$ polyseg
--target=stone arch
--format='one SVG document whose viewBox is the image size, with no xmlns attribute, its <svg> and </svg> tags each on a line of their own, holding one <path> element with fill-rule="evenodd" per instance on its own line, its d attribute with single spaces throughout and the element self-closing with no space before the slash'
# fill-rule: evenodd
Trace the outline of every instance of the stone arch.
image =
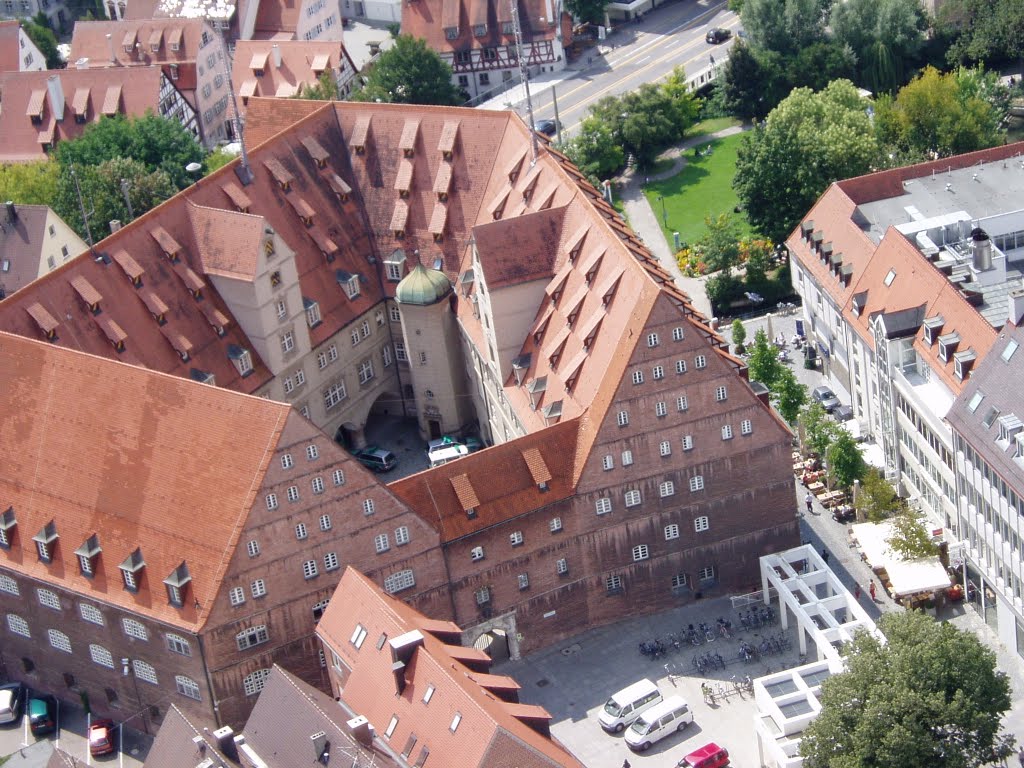
<svg viewBox="0 0 1024 768">
<path fill-rule="evenodd" d="M 515 611 L 488 619 L 472 627 L 463 630 L 461 643 L 465 646 L 480 647 L 477 642 L 483 639 L 484 645 L 490 647 L 497 641 L 501 645 L 502 634 L 507 644 L 507 659 L 514 661 L 520 659 L 520 648 L 516 624 Z M 501 656 L 491 656 L 496 662 L 504 659 L 504 648 L 500 648 Z M 490 636 L 490 641 L 484 636 Z"/>
</svg>

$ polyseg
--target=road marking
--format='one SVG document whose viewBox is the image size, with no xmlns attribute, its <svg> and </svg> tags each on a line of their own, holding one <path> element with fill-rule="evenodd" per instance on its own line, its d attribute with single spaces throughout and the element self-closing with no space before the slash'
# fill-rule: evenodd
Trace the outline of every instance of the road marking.
<svg viewBox="0 0 1024 768">
<path fill-rule="evenodd" d="M 648 55 L 636 61 L 635 63 L 638 64 L 642 63 L 650 59 L 650 56 Z"/>
</svg>

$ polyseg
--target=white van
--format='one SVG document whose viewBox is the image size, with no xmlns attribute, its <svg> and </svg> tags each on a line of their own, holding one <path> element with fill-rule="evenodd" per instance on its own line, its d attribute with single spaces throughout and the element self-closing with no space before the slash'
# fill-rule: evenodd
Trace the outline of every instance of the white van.
<svg viewBox="0 0 1024 768">
<path fill-rule="evenodd" d="M 428 460 L 431 468 L 439 466 L 468 455 L 469 451 L 465 445 L 459 444 L 455 444 L 427 451 Z"/>
<path fill-rule="evenodd" d="M 625 740 L 630 749 L 641 752 L 646 750 L 654 743 L 676 731 L 682 731 L 694 718 L 687 703 L 679 696 L 672 696 L 646 711 L 634 722 L 625 735 Z"/>
<path fill-rule="evenodd" d="M 643 679 L 614 694 L 605 704 L 598 718 L 601 726 L 607 732 L 620 732 L 632 722 L 643 712 L 661 702 L 664 698 L 656 685 L 648 679 Z"/>
</svg>

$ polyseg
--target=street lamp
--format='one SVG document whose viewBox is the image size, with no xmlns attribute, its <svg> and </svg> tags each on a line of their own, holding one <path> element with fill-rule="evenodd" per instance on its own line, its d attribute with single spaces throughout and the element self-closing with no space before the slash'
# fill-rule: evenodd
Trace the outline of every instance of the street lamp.
<svg viewBox="0 0 1024 768">
<path fill-rule="evenodd" d="M 665 199 L 663 195 L 658 195 L 657 199 L 661 202 L 663 223 L 666 228 L 668 227 L 667 218 L 667 212 L 665 204 Z"/>
<path fill-rule="evenodd" d="M 126 657 L 121 657 L 122 669 L 122 675 L 126 677 L 130 676 L 132 680 L 136 698 L 136 703 L 140 711 L 136 714 L 141 714 L 145 733 L 149 736 L 148 721 L 146 714 L 146 706 L 141 697 L 134 668 L 129 669 L 132 663 L 130 659 Z M 123 720 L 121 725 L 123 729 Z"/>
</svg>

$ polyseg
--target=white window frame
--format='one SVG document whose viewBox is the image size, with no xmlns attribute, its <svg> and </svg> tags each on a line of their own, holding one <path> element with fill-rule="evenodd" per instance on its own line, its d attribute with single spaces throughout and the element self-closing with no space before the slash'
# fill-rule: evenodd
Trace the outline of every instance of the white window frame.
<svg viewBox="0 0 1024 768">
<path fill-rule="evenodd" d="M 632 372 L 632 384 L 637 385 L 643 384 L 644 380 L 644 376 L 643 371 L 638 369 Z"/>
<path fill-rule="evenodd" d="M 614 469 L 614 460 L 613 456 L 609 454 L 604 456 L 602 460 L 603 471 L 604 470 L 606 471 Z"/>
<path fill-rule="evenodd" d="M 401 526 L 396 528 L 394 534 L 396 546 L 402 546 L 408 544 L 411 539 L 408 526 Z"/>
<path fill-rule="evenodd" d="M 642 495 L 640 490 L 636 489 L 631 489 L 624 492 L 624 504 L 626 508 L 638 506 L 642 503 Z"/>
<path fill-rule="evenodd" d="M 87 603 L 79 603 L 79 612 L 82 619 L 87 622 L 101 626 L 105 626 L 105 619 L 103 615 L 100 611 L 97 606 Z"/>
<path fill-rule="evenodd" d="M 388 533 L 382 533 L 374 536 L 374 544 L 376 553 L 379 554 L 386 552 L 390 549 L 390 543 Z"/>
<path fill-rule="evenodd" d="M 667 480 L 659 483 L 659 493 L 661 498 L 665 498 L 673 496 L 675 494 L 674 483 L 672 480 Z"/>
<path fill-rule="evenodd" d="M 644 544 L 633 546 L 632 551 L 633 562 L 638 562 L 649 559 L 650 554 L 648 545 Z"/>
<path fill-rule="evenodd" d="M 652 368 L 652 379 L 657 380 L 663 379 L 665 375 L 663 366 L 657 365 Z"/>
<path fill-rule="evenodd" d="M 746 436 L 752 434 L 753 429 L 752 425 L 752 421 L 748 419 L 741 420 L 741 435 Z"/>
<path fill-rule="evenodd" d="M 660 442 L 659 449 L 659 453 L 661 457 L 666 457 L 671 455 L 671 441 L 664 440 Z"/>
<path fill-rule="evenodd" d="M 414 573 L 410 568 L 390 575 L 384 579 L 384 589 L 389 594 L 395 594 L 406 589 L 414 587 L 415 583 Z"/>
<path fill-rule="evenodd" d="M 698 533 L 709 531 L 710 525 L 709 516 L 700 516 L 694 519 L 694 531 Z"/>
<path fill-rule="evenodd" d="M 596 515 L 602 515 L 612 512 L 612 503 L 610 497 L 599 497 L 596 501 L 595 505 Z"/>
<path fill-rule="evenodd" d="M 623 427 L 629 425 L 629 416 L 628 411 L 623 410 L 618 412 L 617 417 L 617 422 L 618 426 Z"/>
<path fill-rule="evenodd" d="M 98 644 L 89 644 L 90 659 L 95 663 L 99 665 L 110 669 L 114 669 L 114 662 L 113 655 L 110 650 L 103 646 Z"/>
<path fill-rule="evenodd" d="M 696 475 L 689 478 L 689 485 L 691 493 L 703 490 L 705 487 L 704 479 L 702 475 Z"/>
<path fill-rule="evenodd" d="M 722 426 L 721 430 L 721 434 L 722 440 L 729 440 L 733 438 L 733 430 L 731 425 L 727 424 Z"/>
<path fill-rule="evenodd" d="M 308 536 L 308 531 L 307 527 L 305 523 L 297 523 L 294 527 L 295 535 L 297 540 L 305 540 Z"/>
<path fill-rule="evenodd" d="M 179 694 L 198 701 L 201 701 L 200 689 L 198 683 L 194 680 L 186 676 L 176 674 L 175 678 L 176 688 Z"/>
<path fill-rule="evenodd" d="M 125 634 L 136 639 L 144 641 L 148 641 L 148 629 L 140 622 L 131 618 L 124 617 L 122 620 L 122 628 Z"/>
<path fill-rule="evenodd" d="M 265 580 L 261 578 L 257 578 L 252 581 L 250 586 L 252 597 L 256 599 L 263 597 L 267 594 L 267 590 Z"/>
<path fill-rule="evenodd" d="M 681 440 L 683 449 L 685 451 L 689 451 L 693 449 L 694 443 L 692 435 L 684 435 Z"/>
<path fill-rule="evenodd" d="M 303 562 L 303 575 L 305 580 L 310 580 L 317 577 L 319 574 L 319 570 L 317 562 L 314 558 Z"/>
<path fill-rule="evenodd" d="M 232 607 L 236 607 L 242 605 L 246 602 L 245 592 L 243 588 L 235 586 L 229 590 L 229 601 Z"/>
<path fill-rule="evenodd" d="M 331 530 L 332 526 L 332 520 L 330 514 L 322 514 L 319 519 L 319 527 L 321 532 L 326 532 Z"/>
<path fill-rule="evenodd" d="M 707 364 L 707 359 L 705 355 L 697 355 L 694 359 L 694 365 L 697 370 L 706 368 Z"/>
<path fill-rule="evenodd" d="M 330 572 L 336 570 L 340 567 L 340 561 L 336 552 L 329 552 L 324 555 L 324 568 L 325 572 Z"/>
<path fill-rule="evenodd" d="M 681 375 L 687 373 L 687 365 L 686 360 L 680 359 L 676 361 L 675 368 L 677 374 Z"/>
<path fill-rule="evenodd" d="M 724 385 L 716 388 L 716 393 L 715 398 L 717 402 L 723 402 L 727 400 L 727 389 Z"/>
<path fill-rule="evenodd" d="M 659 337 L 657 333 L 648 333 L 647 340 L 647 344 L 648 348 L 653 348 L 659 345 Z"/>
<path fill-rule="evenodd" d="M 681 327 L 674 327 L 672 333 L 672 337 L 673 341 L 680 341 L 684 339 L 684 329 Z"/>
<path fill-rule="evenodd" d="M 630 466 L 634 463 L 632 451 L 628 449 L 623 451 L 622 452 L 620 458 L 623 467 Z"/>
<path fill-rule="evenodd" d="M 515 531 L 510 534 L 509 538 L 511 546 L 515 547 L 524 544 L 524 537 L 522 531 Z"/>
<path fill-rule="evenodd" d="M 663 531 L 665 540 L 668 541 L 676 539 L 680 537 L 680 529 L 679 525 L 674 523 L 665 526 Z"/>
<path fill-rule="evenodd" d="M 661 418 L 667 416 L 667 406 L 666 402 L 662 401 L 657 401 L 655 410 L 657 417 Z"/>
<path fill-rule="evenodd" d="M 185 638 L 175 634 L 167 633 L 165 637 L 168 651 L 182 656 L 191 657 L 191 649 L 189 641 Z"/>
</svg>

